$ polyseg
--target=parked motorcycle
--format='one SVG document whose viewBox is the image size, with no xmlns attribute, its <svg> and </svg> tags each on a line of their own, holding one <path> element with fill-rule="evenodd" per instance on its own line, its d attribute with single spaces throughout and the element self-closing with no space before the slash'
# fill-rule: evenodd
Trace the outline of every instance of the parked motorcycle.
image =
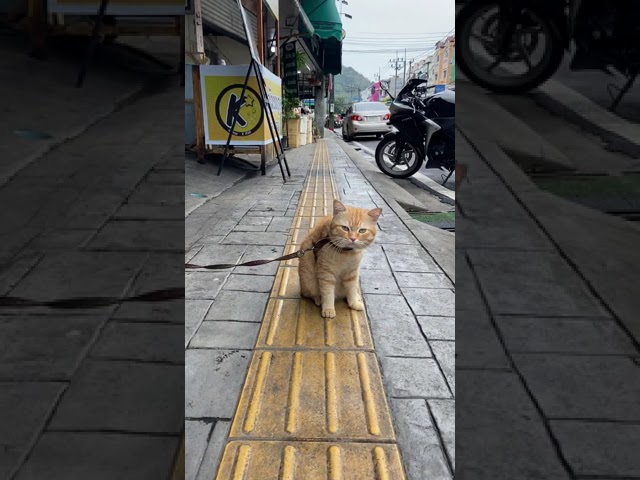
<svg viewBox="0 0 640 480">
<path fill-rule="evenodd" d="M 407 178 L 418 172 L 426 160 L 425 168 L 444 169 L 448 172 L 443 179 L 443 185 L 451 177 L 455 168 L 455 92 L 448 90 L 433 94 L 427 94 L 428 88 L 424 79 L 412 79 L 405 85 L 396 98 L 392 98 L 390 109 L 391 116 L 388 124 L 393 126 L 396 131 L 386 134 L 376 147 L 375 158 L 379 169 L 388 176 L 400 179 Z M 388 88 L 384 87 L 389 96 Z"/>
<path fill-rule="evenodd" d="M 456 57 L 461 71 L 474 83 L 498 93 L 520 93 L 533 89 L 551 77 L 561 65 L 565 50 L 570 51 L 575 44 L 575 52 L 570 65 L 571 70 L 597 69 L 610 73 L 613 68 L 627 78 L 621 89 L 610 84 L 609 89 L 612 99 L 612 111 L 631 87 L 640 70 L 640 25 L 637 20 L 640 13 L 640 2 L 632 0 L 613 0 L 606 2 L 591 0 L 472 0 L 463 5 L 456 18 L 457 34 Z"/>
</svg>

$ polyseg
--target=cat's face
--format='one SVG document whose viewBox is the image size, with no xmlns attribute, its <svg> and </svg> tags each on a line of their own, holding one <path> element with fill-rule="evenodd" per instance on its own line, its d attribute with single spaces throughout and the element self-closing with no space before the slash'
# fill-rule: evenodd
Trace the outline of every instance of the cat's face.
<svg viewBox="0 0 640 480">
<path fill-rule="evenodd" d="M 346 206 L 337 200 L 334 200 L 334 216 L 331 224 L 330 237 L 333 244 L 340 248 L 349 249 L 362 249 L 366 248 L 372 244 L 375 238 L 377 231 L 376 223 L 383 210 L 379 208 L 368 210 L 351 207 Z"/>
</svg>

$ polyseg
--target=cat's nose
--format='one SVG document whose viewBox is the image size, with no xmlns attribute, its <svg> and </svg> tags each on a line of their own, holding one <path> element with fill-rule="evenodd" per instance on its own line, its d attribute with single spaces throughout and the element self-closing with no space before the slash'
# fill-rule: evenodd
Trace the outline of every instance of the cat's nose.
<svg viewBox="0 0 640 480">
<path fill-rule="evenodd" d="M 353 242 L 355 242 L 357 239 L 358 238 L 350 237 L 348 238 Z"/>
</svg>

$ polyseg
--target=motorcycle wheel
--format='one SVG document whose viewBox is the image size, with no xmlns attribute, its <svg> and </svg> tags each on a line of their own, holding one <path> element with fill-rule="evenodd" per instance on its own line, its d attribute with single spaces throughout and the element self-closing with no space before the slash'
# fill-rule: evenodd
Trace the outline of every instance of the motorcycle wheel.
<svg viewBox="0 0 640 480">
<path fill-rule="evenodd" d="M 498 40 L 498 31 L 500 27 L 498 2 L 472 1 L 464 6 L 459 12 L 456 18 L 456 24 L 460 26 L 456 51 L 458 65 L 465 76 L 474 83 L 497 93 L 514 94 L 526 92 L 541 84 L 554 74 L 559 67 L 564 54 L 562 42 L 553 24 L 535 4 L 528 4 L 523 11 L 525 24 L 517 26 L 508 51 L 503 54 L 499 53 Z M 501 76 L 494 73 L 500 65 L 510 62 L 511 66 L 502 68 L 508 74 Z M 484 53 L 472 47 L 474 40 L 481 44 Z M 515 64 L 524 63 L 525 73 L 518 72 Z M 480 33 L 475 33 L 474 28 L 480 20 Z M 533 56 L 539 57 L 537 63 L 532 60 Z M 483 57 L 490 59 L 483 64 Z"/>
<path fill-rule="evenodd" d="M 376 149 L 375 154 L 376 163 L 379 169 L 387 176 L 398 179 L 405 179 L 410 177 L 416 173 L 422 166 L 424 159 L 420 148 L 409 142 L 401 142 L 401 147 L 403 151 L 401 154 L 403 163 L 395 163 L 394 158 L 398 144 L 398 139 L 397 135 L 392 135 L 384 138 L 379 143 Z M 403 170 L 394 170 L 397 165 L 403 165 L 407 168 Z"/>
</svg>

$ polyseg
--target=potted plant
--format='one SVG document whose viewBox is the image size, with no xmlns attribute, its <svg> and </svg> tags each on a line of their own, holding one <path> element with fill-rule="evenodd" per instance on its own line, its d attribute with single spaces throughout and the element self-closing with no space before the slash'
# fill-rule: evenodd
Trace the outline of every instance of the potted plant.
<svg viewBox="0 0 640 480">
<path fill-rule="evenodd" d="M 289 92 L 285 91 L 283 102 L 283 118 L 285 126 L 286 135 L 285 136 L 285 142 L 288 147 L 296 148 L 296 147 L 300 146 L 300 114 L 298 106 L 299 102 L 298 97 Z"/>
</svg>

